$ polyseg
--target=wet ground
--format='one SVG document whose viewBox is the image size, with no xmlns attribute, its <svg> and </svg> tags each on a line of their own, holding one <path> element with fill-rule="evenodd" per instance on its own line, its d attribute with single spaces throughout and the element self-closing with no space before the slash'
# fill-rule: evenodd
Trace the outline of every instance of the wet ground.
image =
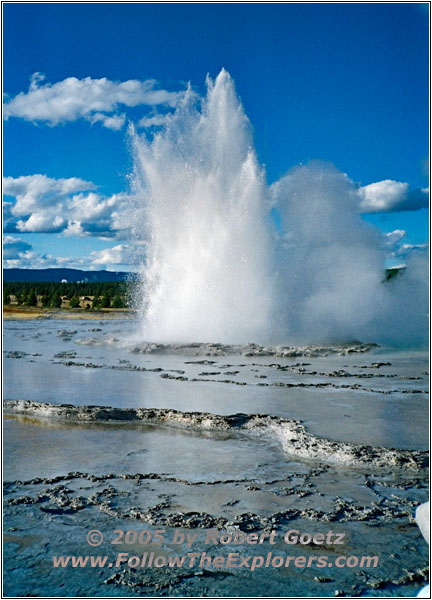
<svg viewBox="0 0 432 600">
<path fill-rule="evenodd" d="M 427 499 L 427 357 L 424 353 L 396 351 L 355 343 L 329 347 L 269 348 L 253 345 L 238 347 L 202 344 L 187 347 L 147 345 L 135 341 L 135 322 L 84 322 L 12 321 L 5 324 L 5 467 L 5 592 L 7 596 L 340 596 L 413 596 L 427 579 L 427 546 L 413 521 L 414 507 Z M 185 564 L 180 567 L 115 565 L 119 551 L 134 556 L 186 556 L 189 551 L 216 556 L 235 552 L 252 557 L 294 557 L 289 566 L 246 567 Z M 220 532 L 273 533 L 275 543 L 210 545 L 204 542 L 210 529 Z M 283 537 L 288 530 L 328 535 L 329 531 L 343 534 L 343 544 L 285 544 Z M 106 555 L 114 567 L 53 567 L 53 556 Z M 378 557 L 378 566 L 335 567 L 336 557 Z M 112 544 L 115 530 L 147 532 L 141 540 Z M 94 548 L 85 541 L 91 529 L 102 531 L 105 540 Z M 190 548 L 174 542 L 175 532 L 197 536 Z M 318 566 L 311 556 L 326 556 L 331 566 Z M 295 566 L 294 558 L 304 555 L 311 566 Z M 163 544 L 154 544 L 155 531 L 163 529 Z"/>
</svg>

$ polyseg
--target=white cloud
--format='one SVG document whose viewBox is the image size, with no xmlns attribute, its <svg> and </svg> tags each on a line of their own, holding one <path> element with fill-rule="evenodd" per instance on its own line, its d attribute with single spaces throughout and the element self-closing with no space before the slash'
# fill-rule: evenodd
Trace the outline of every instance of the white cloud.
<svg viewBox="0 0 432 600">
<path fill-rule="evenodd" d="M 63 232 L 67 235 L 93 235 L 101 237 L 115 237 L 120 230 L 128 228 L 130 221 L 121 217 L 122 212 L 126 211 L 129 204 L 129 196 L 123 193 L 105 197 L 94 191 L 97 187 L 92 183 L 77 178 L 57 179 L 38 174 L 16 178 L 8 177 L 4 179 L 4 193 L 15 198 L 15 202 L 5 202 L 4 224 L 6 233 L 20 232 L 59 233 Z"/>
<path fill-rule="evenodd" d="M 99 251 L 94 251 L 90 253 L 91 261 L 94 266 L 127 264 L 130 260 L 131 256 L 131 249 L 129 245 L 125 244 L 121 244 L 110 248 Z"/>
<path fill-rule="evenodd" d="M 74 236 L 81 237 L 85 236 L 86 233 L 83 228 L 81 222 L 72 220 L 68 222 L 68 225 L 66 229 L 64 229 L 63 234 L 66 236 Z"/>
<path fill-rule="evenodd" d="M 165 125 L 171 116 L 169 112 L 168 114 L 155 114 L 151 116 L 147 116 L 142 118 L 138 123 L 138 127 L 145 128 L 155 126 L 161 126 Z"/>
<path fill-rule="evenodd" d="M 18 220 L 16 225 L 19 232 L 43 233 L 47 232 L 54 233 L 59 233 L 64 229 L 65 221 L 60 215 L 52 216 L 45 213 L 40 212 L 32 214 L 27 220 Z"/>
<path fill-rule="evenodd" d="M 385 244 L 389 250 L 386 259 L 391 261 L 391 264 L 395 261 L 408 260 L 411 256 L 420 255 L 426 255 L 429 247 L 428 243 L 417 244 L 407 243 L 402 243 L 406 236 L 406 231 L 397 229 L 384 235 Z M 397 265 L 400 266 L 405 266 L 405 263 Z"/>
<path fill-rule="evenodd" d="M 90 270 L 106 269 L 109 270 L 127 270 L 131 263 L 132 247 L 126 244 L 121 244 L 113 247 L 98 251 L 92 251 L 88 257 L 56 257 L 50 254 L 39 254 L 34 250 L 32 245 L 26 242 L 22 238 L 11 236 L 5 236 L 3 240 L 3 246 L 4 268 L 48 268 L 63 267 Z"/>
<path fill-rule="evenodd" d="M 387 179 L 359 188 L 360 201 L 360 212 L 365 213 L 409 211 L 418 210 L 422 208 L 427 208 L 429 204 L 429 189 L 413 189 L 406 183 Z"/>
<path fill-rule="evenodd" d="M 34 175 L 22 176 L 17 178 L 7 177 L 3 178 L 3 191 L 5 195 L 15 197 L 16 201 L 11 210 L 12 215 L 17 216 L 24 216 L 41 207 L 63 202 L 65 198 L 74 193 L 95 189 L 97 187 L 93 183 L 77 178 L 59 179 L 55 179 L 39 174 Z"/>
<path fill-rule="evenodd" d="M 400 246 L 396 251 L 396 255 L 400 257 L 406 257 L 411 254 L 414 253 L 426 254 L 429 247 L 428 243 L 418 244 L 413 244 L 405 243 Z"/>
<path fill-rule="evenodd" d="M 4 236 L 3 241 L 3 258 L 6 260 L 12 260 L 19 257 L 20 253 L 24 253 L 27 251 L 31 250 L 32 246 L 20 238 L 16 238 L 12 236 Z"/>
<path fill-rule="evenodd" d="M 4 103 L 4 116 L 6 120 L 13 116 L 33 122 L 43 122 L 51 126 L 80 119 L 84 119 L 92 123 L 99 122 L 105 127 L 114 130 L 120 130 L 125 122 L 126 117 L 125 113 L 119 114 L 120 106 L 127 107 L 144 106 L 174 108 L 184 96 L 184 92 L 169 91 L 162 89 L 157 89 L 157 82 L 153 80 L 130 80 L 123 82 L 117 82 L 104 78 L 99 79 L 70 77 L 56 83 L 43 83 L 44 77 L 41 73 L 36 73 L 32 76 L 29 89 L 26 93 L 22 92 Z"/>
<path fill-rule="evenodd" d="M 82 257 L 56 257 L 50 254 L 40 254 L 32 250 L 27 250 L 12 258 L 4 260 L 4 268 L 42 269 L 47 268 L 60 268 L 58 267 L 92 270 L 92 266 L 86 258 Z"/>
<path fill-rule="evenodd" d="M 401 239 L 403 239 L 406 235 L 406 231 L 397 229 L 387 233 L 385 235 L 385 240 L 387 245 L 391 247 L 399 243 Z"/>
<path fill-rule="evenodd" d="M 34 252 L 32 245 L 18 237 L 10 236 L 4 236 L 3 241 L 3 250 L 4 268 L 41 268 L 55 266 L 56 259 L 49 255 L 40 255 Z"/>
<path fill-rule="evenodd" d="M 125 114 L 109 116 L 101 113 L 97 113 L 92 116 L 91 121 L 93 123 L 97 122 L 101 122 L 107 128 L 114 130 L 120 130 L 123 126 L 125 122 L 126 118 Z"/>
</svg>

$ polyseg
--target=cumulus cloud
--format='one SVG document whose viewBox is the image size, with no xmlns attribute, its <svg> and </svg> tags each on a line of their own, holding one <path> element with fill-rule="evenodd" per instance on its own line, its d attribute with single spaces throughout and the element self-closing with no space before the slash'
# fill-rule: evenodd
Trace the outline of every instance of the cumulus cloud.
<svg viewBox="0 0 432 600">
<path fill-rule="evenodd" d="M 157 82 L 151 79 L 142 81 L 136 80 L 130 80 L 123 82 L 111 81 L 107 78 L 93 79 L 89 77 L 82 79 L 71 77 L 53 84 L 44 82 L 44 75 L 36 72 L 32 77 L 28 91 L 20 93 L 6 101 L 4 105 L 4 118 L 18 117 L 34 123 L 42 122 L 52 126 L 81 119 L 94 123 L 100 122 L 104 127 L 114 130 L 122 129 L 126 119 L 126 114 L 119 112 L 121 107 L 133 107 L 140 106 L 172 108 L 176 107 L 184 95 L 184 91 L 170 91 L 158 88 Z"/>
<path fill-rule="evenodd" d="M 32 246 L 20 238 L 16 238 L 12 236 L 4 236 L 3 241 L 3 256 L 5 260 L 8 260 L 18 258 L 20 253 L 24 253 L 32 249 Z"/>
<path fill-rule="evenodd" d="M 142 118 L 138 123 L 138 127 L 146 128 L 153 127 L 160 127 L 166 125 L 171 117 L 170 113 L 164 114 L 157 114 L 157 113 Z"/>
<path fill-rule="evenodd" d="M 13 215 L 20 216 L 28 214 L 37 208 L 49 205 L 55 201 L 60 202 L 73 193 L 94 189 L 97 187 L 92 183 L 78 178 L 58 179 L 50 178 L 44 175 L 36 174 L 37 175 L 23 176 L 17 178 L 9 177 L 3 178 L 3 191 L 5 195 L 15 197 L 16 201 L 12 210 Z"/>
<path fill-rule="evenodd" d="M 15 198 L 15 202 L 4 202 L 4 220 L 6 233 L 20 232 L 25 233 L 59 233 L 63 232 L 67 235 L 113 237 L 120 235 L 120 230 L 127 229 L 130 221 L 120 218 L 129 205 L 129 196 L 124 193 L 105 197 L 95 191 L 96 185 L 78 178 L 56 179 L 38 174 L 16 178 L 8 177 L 4 178 L 3 187 L 5 195 Z"/>
<path fill-rule="evenodd" d="M 359 188 L 360 202 L 360 211 L 364 213 L 411 211 L 429 207 L 429 189 L 413 189 L 406 183 L 388 179 L 370 184 Z"/>
<path fill-rule="evenodd" d="M 32 245 L 18 237 L 10 236 L 4 236 L 3 241 L 3 248 L 4 268 L 41 268 L 55 266 L 56 259 L 49 255 L 40 255 L 34 252 Z"/>
<path fill-rule="evenodd" d="M 102 122 L 103 126 L 109 129 L 116 130 L 120 130 L 123 126 L 126 119 L 126 115 L 124 114 L 108 116 L 101 113 L 96 113 L 90 119 L 92 123 Z"/>
<path fill-rule="evenodd" d="M 405 258 L 410 256 L 414 254 L 421 255 L 425 255 L 428 253 L 429 243 L 418 244 L 414 244 L 404 243 L 397 248 L 395 255 Z"/>
<path fill-rule="evenodd" d="M 131 249 L 129 245 L 125 244 L 121 244 L 104 250 L 91 252 L 91 264 L 94 266 L 101 266 L 125 264 L 130 261 L 131 253 Z"/>
<path fill-rule="evenodd" d="M 406 266 L 406 262 L 411 260 L 413 257 L 428 256 L 429 244 L 427 243 L 422 243 L 416 244 L 404 242 L 406 235 L 406 231 L 397 229 L 384 235 L 385 244 L 389 251 L 386 257 L 387 259 L 391 259 L 391 262 L 398 261 L 404 261 L 397 264 L 398 268 Z M 393 269 L 397 267 L 393 265 Z"/>
<path fill-rule="evenodd" d="M 385 240 L 386 244 L 390 247 L 392 247 L 399 243 L 406 235 L 406 231 L 397 229 L 387 233 L 385 235 Z"/>
<path fill-rule="evenodd" d="M 59 215 L 54 216 L 43 212 L 38 212 L 30 215 L 27 220 L 18 220 L 16 224 L 17 230 L 21 232 L 44 233 L 48 232 L 51 233 L 59 233 L 64 229 L 65 223 L 65 219 Z"/>
<path fill-rule="evenodd" d="M 41 254 L 36 252 L 31 244 L 18 237 L 12 236 L 5 236 L 3 240 L 3 246 L 4 268 L 30 268 L 34 269 L 63 267 L 90 270 L 97 270 L 102 268 L 109 270 L 127 269 L 131 261 L 132 247 L 126 244 L 117 245 L 112 248 L 91 252 L 90 256 L 82 257 L 57 257 L 50 254 Z"/>
</svg>

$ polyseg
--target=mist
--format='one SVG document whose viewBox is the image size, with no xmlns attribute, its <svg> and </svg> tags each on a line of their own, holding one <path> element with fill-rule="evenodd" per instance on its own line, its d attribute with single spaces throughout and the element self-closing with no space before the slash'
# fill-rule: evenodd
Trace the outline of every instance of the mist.
<svg viewBox="0 0 432 600">
<path fill-rule="evenodd" d="M 138 267 L 141 281 L 137 302 L 141 317 L 141 337 L 149 341 L 287 344 L 338 342 L 356 339 L 396 345 L 414 346 L 426 343 L 428 302 L 427 257 L 419 254 L 408 259 L 405 272 L 385 282 L 385 260 L 388 253 L 388 239 L 381 231 L 365 222 L 360 215 L 361 196 L 358 186 L 331 164 L 317 162 L 295 167 L 271 186 L 267 186 L 264 168 L 259 164 L 253 144 L 252 129 L 228 73 L 223 69 L 214 82 L 208 77 L 206 97 L 200 98 L 189 89 L 182 103 L 152 135 L 131 133 L 135 168 L 134 176 L 135 218 L 132 227 L 134 241 L 142 251 Z"/>
<path fill-rule="evenodd" d="M 281 307 L 282 329 L 290 338 L 299 341 L 338 341 L 352 338 L 390 343 L 416 345 L 427 341 L 427 323 L 428 303 L 427 256 L 415 254 L 408 260 L 406 270 L 390 281 L 385 281 L 384 265 L 388 250 L 385 237 L 380 230 L 366 223 L 359 213 L 359 188 L 345 175 L 329 164 L 313 162 L 307 165 L 294 167 L 287 175 L 271 186 L 272 206 L 281 219 L 276 245 L 279 296 L 278 302 Z"/>
</svg>

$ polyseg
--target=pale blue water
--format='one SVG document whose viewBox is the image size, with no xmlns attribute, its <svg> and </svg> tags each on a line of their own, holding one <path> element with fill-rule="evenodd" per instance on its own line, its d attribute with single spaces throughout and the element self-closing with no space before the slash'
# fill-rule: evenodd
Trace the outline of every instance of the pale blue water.
<svg viewBox="0 0 432 600">
<path fill-rule="evenodd" d="M 380 569 L 367 572 L 369 585 L 358 570 L 288 570 L 219 572 L 169 580 L 170 573 L 147 570 L 134 576 L 149 578 L 163 587 L 137 587 L 104 583 L 111 572 L 101 569 L 52 569 L 51 557 L 56 554 L 98 553 L 85 544 L 86 531 L 96 527 L 106 534 L 117 527 L 143 529 L 150 525 L 128 518 L 113 517 L 93 506 L 69 513 L 54 503 L 45 501 L 5 506 L 5 595 L 146 596 L 150 595 L 223 596 L 278 596 L 333 596 L 336 589 L 368 596 L 411 596 L 421 587 L 421 581 L 410 585 L 382 584 L 374 588 L 373 576 L 387 582 L 399 580 L 405 566 L 411 572 L 427 563 L 427 548 L 418 530 L 409 523 L 412 506 L 427 499 L 426 474 L 382 472 L 296 460 L 285 455 L 278 440 L 241 433 L 181 430 L 170 427 L 117 423 L 82 424 L 8 414 L 4 422 L 5 457 L 4 474 L 5 480 L 27 482 L 35 477 L 61 477 L 75 471 L 103 476 L 113 474 L 116 478 L 94 483 L 77 475 L 58 483 L 15 483 L 7 489 L 6 498 L 36 496 L 63 484 L 68 494 L 83 495 L 115 489 L 113 505 L 124 508 L 167 505 L 154 511 L 159 515 L 195 512 L 228 519 L 244 514 L 271 517 L 287 510 L 310 509 L 333 514 L 340 499 L 364 511 L 380 502 L 396 513 L 393 519 L 378 516 L 360 521 L 333 516 L 329 524 L 324 518 L 298 519 L 286 525 L 315 533 L 330 527 L 346 532 L 349 543 L 343 552 L 354 554 L 377 554 L 380 558 Z M 263 413 L 301 420 L 312 434 L 334 440 L 409 449 L 426 449 L 428 445 L 427 354 L 419 352 L 377 348 L 365 354 L 316 358 L 290 358 L 230 356 L 213 357 L 130 353 L 136 325 L 133 321 L 46 321 L 7 321 L 4 325 L 4 399 L 87 405 L 172 408 L 184 411 L 204 411 L 216 414 Z M 258 386 L 265 382 L 361 385 L 365 389 Z M 128 365 L 163 369 L 162 374 L 178 376 L 173 370 L 183 371 L 188 382 L 162 378 L 160 372 L 137 372 L 110 368 Z M 303 368 L 317 375 L 299 374 L 270 367 L 274 364 L 308 363 Z M 154 478 L 139 484 L 121 480 L 121 473 L 154 473 Z M 101 368 L 62 365 L 66 361 L 97 365 Z M 350 377 L 332 377 L 327 374 L 343 369 Z M 218 383 L 217 378 L 243 382 L 248 385 Z M 370 367 L 375 361 L 392 363 L 377 369 Z M 215 362 L 209 366 L 189 362 L 207 359 Z M 69 358 L 54 358 L 61 352 L 75 353 Z M 364 372 L 392 377 L 360 377 Z M 396 506 L 391 494 L 402 499 Z M 189 381 L 196 376 L 210 381 Z M 317 549 L 299 549 L 307 554 Z M 422 393 L 401 393 L 413 389 Z M 101 554 L 111 551 L 104 545 Z M 81 343 L 92 338 L 92 344 Z"/>
<path fill-rule="evenodd" d="M 316 358 L 283 359 L 272 357 L 253 358 L 241 356 L 199 357 L 135 354 L 128 351 L 136 325 L 133 321 L 100 322 L 94 321 L 36 321 L 28 322 L 5 322 L 4 351 L 26 351 L 24 358 L 4 358 L 4 398 L 54 403 L 87 404 L 130 407 L 160 407 L 191 411 L 205 411 L 217 414 L 250 413 L 264 413 L 302 420 L 313 434 L 338 440 L 411 449 L 426 449 L 428 445 L 428 430 L 425 424 L 428 408 L 427 392 L 428 380 L 427 376 L 428 362 L 426 352 L 410 352 L 381 348 L 362 354 Z M 182 370 L 189 379 L 203 372 L 220 372 L 220 376 L 204 376 L 210 379 L 238 380 L 250 384 L 242 386 L 211 382 L 184 382 L 161 378 L 160 373 L 121 371 L 105 368 L 95 369 L 54 363 L 67 360 L 109 366 L 119 366 L 125 360 L 140 367 Z M 335 378 L 299 375 L 270 368 L 265 365 L 277 363 L 290 365 L 297 362 L 308 363 L 307 371 L 330 372 L 342 369 L 351 373 L 391 374 L 397 377 L 364 379 L 353 377 Z M 357 384 L 377 391 L 396 390 L 388 395 L 365 391 L 328 388 L 294 388 L 260 387 L 258 383 L 283 382 L 330 382 L 336 385 Z M 376 361 L 392 363 L 379 369 L 359 369 Z M 73 359 L 54 358 L 55 354 L 66 351 L 77 353 Z M 214 365 L 184 364 L 205 358 L 216 361 Z M 75 341 L 91 338 L 104 345 L 81 345 Z M 73 332 L 65 342 L 57 333 L 64 330 Z M 423 390 L 421 394 L 401 394 L 397 390 Z M 240 372 L 235 376 L 222 375 L 235 370 Z M 222 368 L 226 364 L 247 366 Z M 402 378 L 407 376 L 419 377 L 413 381 Z M 114 337 L 118 342 L 102 343 Z"/>
</svg>

